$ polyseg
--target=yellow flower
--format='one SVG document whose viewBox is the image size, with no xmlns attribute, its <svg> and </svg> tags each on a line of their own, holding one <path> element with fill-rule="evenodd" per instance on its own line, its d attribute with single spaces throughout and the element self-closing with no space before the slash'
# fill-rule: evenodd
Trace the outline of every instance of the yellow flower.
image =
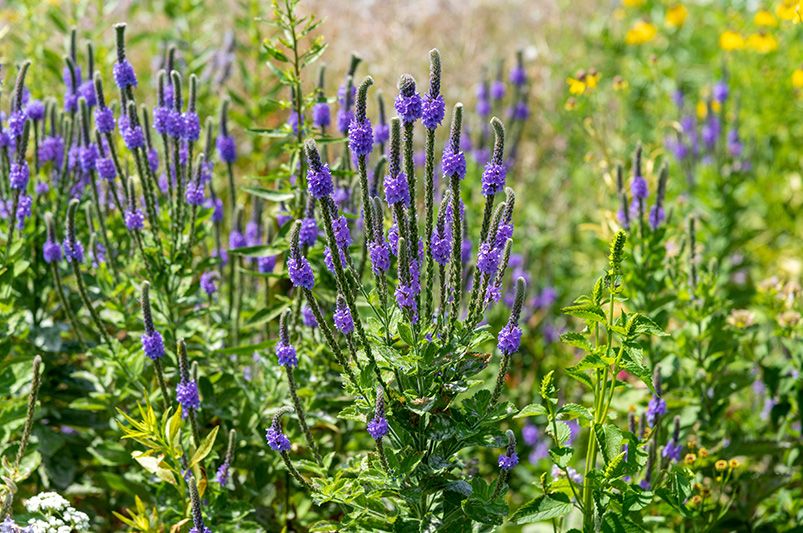
<svg viewBox="0 0 803 533">
<path fill-rule="evenodd" d="M 575 109 L 577 105 L 575 97 L 571 97 L 566 100 L 566 101 L 564 105 L 564 109 L 568 111 L 571 111 Z"/>
<path fill-rule="evenodd" d="M 567 78 L 566 82 L 569 86 L 569 93 L 573 95 L 580 95 L 586 92 L 587 85 L 583 80 L 569 77 L 571 78 Z"/>
<path fill-rule="evenodd" d="M 623 0 L 622 4 L 626 7 L 640 7 L 644 5 L 646 1 L 647 0 Z"/>
<path fill-rule="evenodd" d="M 713 112 L 718 114 L 721 110 L 721 106 L 722 107 L 720 102 L 714 99 L 711 103 L 711 108 Z"/>
<path fill-rule="evenodd" d="M 754 23 L 759 26 L 769 27 L 773 27 L 777 25 L 777 21 L 773 15 L 769 11 L 765 10 L 759 10 L 754 17 Z"/>
<path fill-rule="evenodd" d="M 638 20 L 627 32 L 625 38 L 625 42 L 630 45 L 639 45 L 647 43 L 653 40 L 657 34 L 657 29 L 655 25 L 649 22 L 642 20 Z"/>
<path fill-rule="evenodd" d="M 715 462 L 715 469 L 718 471 L 724 471 L 728 466 L 728 462 L 722 459 L 719 460 Z"/>
<path fill-rule="evenodd" d="M 729 461 L 729 467 L 734 470 L 738 468 L 741 464 L 739 460 L 734 458 Z"/>
<path fill-rule="evenodd" d="M 690 505 L 695 507 L 700 505 L 702 502 L 702 497 L 699 495 L 694 495 L 690 500 Z"/>
<path fill-rule="evenodd" d="M 668 26 L 677 28 L 683 25 L 688 15 L 688 9 L 682 4 L 675 4 L 667 10 L 665 17 L 665 22 Z"/>
<path fill-rule="evenodd" d="M 795 89 L 803 89 L 803 67 L 795 69 L 792 75 L 792 84 Z"/>
<path fill-rule="evenodd" d="M 618 75 L 613 78 L 613 87 L 615 91 L 622 91 L 627 89 L 629 85 L 628 81 Z"/>
<path fill-rule="evenodd" d="M 703 119 L 707 116 L 708 112 L 708 107 L 705 101 L 701 100 L 697 102 L 696 109 L 696 113 L 699 119 Z"/>
<path fill-rule="evenodd" d="M 755 322 L 755 317 L 752 311 L 745 309 L 733 309 L 727 319 L 726 318 L 727 323 L 736 328 L 743 329 L 752 326 Z"/>
<path fill-rule="evenodd" d="M 803 19 L 803 0 L 783 0 L 776 6 L 776 15 L 783 20 L 787 21 L 791 21 L 796 24 L 801 22 Z"/>
<path fill-rule="evenodd" d="M 720 35 L 720 47 L 726 51 L 739 50 L 745 47 L 745 41 L 742 35 L 733 31 L 727 30 Z"/>
<path fill-rule="evenodd" d="M 703 458 L 707 457 L 709 455 L 707 449 L 705 448 L 700 448 L 698 452 L 700 457 Z"/>
<path fill-rule="evenodd" d="M 697 456 L 693 453 L 689 453 L 684 457 L 684 461 L 687 465 L 691 465 L 695 463 L 697 459 Z"/>
<path fill-rule="evenodd" d="M 751 49 L 760 53 L 765 54 L 774 51 L 778 48 L 778 43 L 776 39 L 773 35 L 766 33 L 756 33 L 750 35 L 747 40 L 747 46 Z"/>
<path fill-rule="evenodd" d="M 596 88 L 596 87 L 601 76 L 601 74 L 594 69 L 591 69 L 585 77 L 585 82 L 589 90 Z"/>
</svg>

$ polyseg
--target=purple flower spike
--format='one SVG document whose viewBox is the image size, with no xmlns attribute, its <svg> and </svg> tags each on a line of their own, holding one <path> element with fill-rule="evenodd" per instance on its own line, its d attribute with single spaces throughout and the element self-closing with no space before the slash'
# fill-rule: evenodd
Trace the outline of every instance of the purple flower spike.
<svg viewBox="0 0 803 533">
<path fill-rule="evenodd" d="M 507 471 L 512 470 L 519 462 L 518 454 L 514 452 L 512 455 L 503 454 L 499 456 L 498 461 L 498 465 L 502 470 Z"/>
<path fill-rule="evenodd" d="M 144 333 L 141 339 L 142 345 L 146 356 L 153 360 L 157 360 L 165 355 L 165 351 L 163 339 L 160 333 L 154 330 L 154 331 Z"/>
<path fill-rule="evenodd" d="M 478 255 L 478 260 L 477 265 L 480 272 L 490 275 L 495 273 L 499 265 L 501 258 L 501 249 L 487 242 L 481 244 Z"/>
<path fill-rule="evenodd" d="M 422 104 L 422 121 L 425 127 L 430 130 L 434 129 L 442 123 L 445 115 L 445 103 L 441 94 L 433 97 L 429 93 L 424 96 Z"/>
<path fill-rule="evenodd" d="M 229 463 L 225 462 L 220 465 L 221 466 L 217 469 L 215 478 L 216 482 L 225 487 L 229 478 L 229 471 L 230 467 Z"/>
<path fill-rule="evenodd" d="M 349 309 L 346 305 L 346 301 L 340 295 L 337 300 L 336 309 L 334 313 L 334 322 L 338 330 L 345 335 L 350 335 L 354 329 L 354 323 Z"/>
<path fill-rule="evenodd" d="M 644 177 L 638 175 L 633 178 L 631 185 L 631 192 L 634 199 L 646 199 L 649 193 L 648 189 L 648 185 Z"/>
<path fill-rule="evenodd" d="M 384 242 L 374 242 L 369 245 L 369 252 L 372 265 L 372 269 L 375 274 L 380 275 L 390 269 L 390 251 L 386 243 Z"/>
<path fill-rule="evenodd" d="M 227 163 L 233 163 L 236 158 L 236 148 L 234 140 L 232 137 L 225 135 L 221 135 L 217 138 L 216 145 L 217 149 L 221 160 Z"/>
<path fill-rule="evenodd" d="M 328 103 L 324 102 L 318 102 L 313 106 L 312 115 L 313 124 L 318 127 L 323 128 L 327 127 L 331 124 L 330 109 Z"/>
<path fill-rule="evenodd" d="M 198 391 L 197 384 L 194 380 L 182 380 L 176 387 L 176 398 L 178 402 L 182 407 L 184 412 L 191 410 L 197 410 L 201 404 Z"/>
<path fill-rule="evenodd" d="M 27 161 L 23 160 L 11 164 L 9 175 L 10 187 L 15 190 L 23 190 L 26 188 L 30 175 L 30 170 Z"/>
<path fill-rule="evenodd" d="M 266 440 L 269 446 L 275 451 L 284 452 L 290 451 L 291 447 L 291 444 L 289 440 L 284 434 L 276 421 L 266 430 Z"/>
<path fill-rule="evenodd" d="M 43 257 L 46 263 L 59 262 L 62 257 L 62 253 L 61 246 L 56 242 L 51 240 L 47 240 L 43 246 Z"/>
<path fill-rule="evenodd" d="M 311 195 L 318 199 L 331 195 L 334 190 L 331 172 L 329 168 L 328 164 L 323 164 L 317 170 L 311 167 L 307 175 L 308 185 L 308 189 Z"/>
<path fill-rule="evenodd" d="M 208 296 L 212 296 L 217 290 L 217 286 L 216 281 L 219 274 L 215 271 L 208 271 L 201 274 L 200 279 L 200 286 Z"/>
<path fill-rule="evenodd" d="M 521 330 L 517 324 L 508 322 L 499 333 L 498 338 L 498 347 L 500 351 L 508 355 L 516 352 L 519 348 L 522 334 Z"/>
<path fill-rule="evenodd" d="M 144 215 L 141 209 L 131 209 L 126 211 L 124 216 L 126 228 L 130 231 L 141 231 L 144 227 Z"/>
<path fill-rule="evenodd" d="M 294 286 L 309 289 L 311 290 L 314 286 L 314 274 L 308 260 L 302 256 L 296 257 L 291 256 L 287 260 L 287 268 L 290 279 Z"/>
<path fill-rule="evenodd" d="M 390 134 L 390 129 L 388 125 L 380 123 L 381 124 L 377 124 L 374 130 L 374 143 L 379 144 L 384 144 L 388 142 Z"/>
<path fill-rule="evenodd" d="M 356 156 L 363 156 L 367 155 L 371 152 L 373 143 L 373 133 L 371 123 L 367 118 L 361 121 L 355 117 L 350 123 L 348 131 L 349 147 Z"/>
<path fill-rule="evenodd" d="M 297 367 L 298 365 L 296 350 L 293 345 L 280 341 L 276 344 L 275 351 L 279 364 L 284 367 Z"/>
<path fill-rule="evenodd" d="M 379 440 L 383 438 L 389 432 L 389 428 L 387 420 L 384 416 L 376 416 L 368 422 L 367 427 L 368 432 L 374 440 Z"/>
<path fill-rule="evenodd" d="M 302 309 L 302 320 L 305 326 L 312 328 L 318 327 L 318 323 L 312 310 L 309 305 L 305 305 Z"/>
<path fill-rule="evenodd" d="M 124 60 L 116 62 L 113 68 L 113 73 L 116 85 L 121 89 L 125 89 L 128 87 L 137 87 L 137 80 L 135 72 L 132 65 L 125 58 Z"/>
<path fill-rule="evenodd" d="M 77 240 L 74 247 L 70 246 L 69 239 L 65 238 L 62 244 L 63 251 L 68 260 L 74 261 L 79 263 L 83 262 L 84 256 L 84 249 L 82 244 Z"/>
<path fill-rule="evenodd" d="M 406 205 L 409 201 L 409 187 L 405 172 L 400 172 L 395 176 L 389 175 L 384 178 L 384 188 L 387 204 L 392 205 L 401 202 Z"/>
<path fill-rule="evenodd" d="M 444 149 L 441 163 L 443 174 L 447 176 L 456 175 L 462 180 L 465 176 L 466 172 L 466 161 L 464 153 L 462 151 L 454 152 L 450 144 Z"/>
<path fill-rule="evenodd" d="M 132 127 L 128 126 L 122 132 L 124 141 L 128 149 L 131 150 L 144 146 L 145 140 L 144 134 L 141 126 L 136 126 Z"/>
<path fill-rule="evenodd" d="M 423 110 L 421 97 L 416 91 L 416 87 L 415 80 L 410 76 L 406 74 L 401 77 L 399 84 L 399 94 L 396 99 L 394 106 L 399 116 L 403 122 L 409 124 L 422 117 Z"/>
<path fill-rule="evenodd" d="M 494 161 L 488 161 L 485 166 L 482 176 L 482 194 L 485 196 L 491 196 L 503 190 L 505 186 L 506 176 L 506 172 L 507 170 L 505 165 Z"/>
</svg>

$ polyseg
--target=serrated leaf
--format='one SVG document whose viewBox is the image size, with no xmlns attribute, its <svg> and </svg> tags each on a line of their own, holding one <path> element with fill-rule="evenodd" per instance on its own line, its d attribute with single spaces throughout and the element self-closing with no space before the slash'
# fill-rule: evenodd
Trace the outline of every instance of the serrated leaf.
<svg viewBox="0 0 803 533">
<path fill-rule="evenodd" d="M 560 408 L 557 413 L 559 415 L 565 415 L 561 417 L 562 420 L 580 418 L 584 420 L 591 420 L 593 416 L 590 410 L 585 407 L 575 403 L 568 403 Z"/>
<path fill-rule="evenodd" d="M 593 349 L 591 345 L 586 338 L 582 334 L 575 332 L 567 332 L 562 334 L 560 338 L 563 343 L 567 344 L 583 349 L 584 351 L 591 352 Z"/>
<path fill-rule="evenodd" d="M 510 520 L 518 525 L 526 524 L 559 518 L 568 514 L 573 508 L 568 496 L 563 493 L 553 493 L 538 497 L 522 506 L 511 516 Z"/>
<path fill-rule="evenodd" d="M 521 409 L 518 414 L 515 415 L 514 418 L 520 418 L 547 415 L 547 410 L 543 405 L 539 404 L 529 404 Z"/>
<path fill-rule="evenodd" d="M 581 304 L 579 305 L 575 305 L 562 308 L 561 312 L 568 315 L 583 319 L 584 320 L 592 322 L 604 322 L 606 319 L 604 311 L 600 306 L 592 304 Z"/>
</svg>

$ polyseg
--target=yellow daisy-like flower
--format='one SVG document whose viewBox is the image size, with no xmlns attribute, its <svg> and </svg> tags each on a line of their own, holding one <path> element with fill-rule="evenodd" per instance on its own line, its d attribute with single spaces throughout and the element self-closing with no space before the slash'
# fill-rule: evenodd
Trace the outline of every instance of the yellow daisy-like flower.
<svg viewBox="0 0 803 533">
<path fill-rule="evenodd" d="M 665 22 L 668 26 L 678 28 L 684 24 L 688 14 L 687 8 L 682 4 L 675 4 L 668 9 L 665 16 Z"/>
<path fill-rule="evenodd" d="M 566 101 L 564 105 L 564 109 L 568 111 L 572 111 L 572 110 L 576 109 L 577 105 L 575 97 L 571 97 L 566 100 Z"/>
<path fill-rule="evenodd" d="M 803 21 L 803 0 L 783 0 L 776 6 L 776 15 L 781 19 L 787 21 L 791 21 L 796 24 Z"/>
<path fill-rule="evenodd" d="M 725 470 L 728 466 L 728 462 L 725 460 L 721 459 L 715 462 L 715 469 L 720 472 Z"/>
<path fill-rule="evenodd" d="M 647 43 L 653 40 L 657 34 L 657 29 L 655 25 L 649 22 L 642 20 L 638 20 L 627 32 L 625 38 L 626 45 L 639 45 Z"/>
<path fill-rule="evenodd" d="M 792 84 L 795 89 L 803 89 L 803 68 L 797 68 L 793 73 L 791 78 L 792 80 Z"/>
<path fill-rule="evenodd" d="M 756 33 L 750 35 L 747 40 L 747 47 L 762 54 L 769 53 L 775 51 L 778 47 L 777 39 L 771 34 L 767 33 Z"/>
<path fill-rule="evenodd" d="M 754 23 L 759 26 L 768 27 L 773 27 L 777 25 L 777 21 L 775 17 L 769 11 L 765 10 L 759 10 L 754 17 Z"/>
<path fill-rule="evenodd" d="M 585 82 L 589 90 L 597 87 L 601 74 L 594 69 L 591 69 L 585 77 Z"/>
<path fill-rule="evenodd" d="M 740 34 L 731 30 L 727 30 L 720 35 L 720 48 L 726 51 L 739 50 L 745 47 L 745 38 Z"/>
<path fill-rule="evenodd" d="M 623 0 L 622 4 L 626 7 L 630 7 L 630 8 L 643 6 L 646 2 L 646 0 Z"/>
<path fill-rule="evenodd" d="M 684 460 L 685 464 L 690 465 L 694 464 L 697 460 L 697 456 L 693 453 L 688 453 L 684 458 Z"/>
<path fill-rule="evenodd" d="M 566 82 L 569 86 L 569 93 L 573 95 L 580 95 L 585 93 L 587 86 L 585 82 L 581 79 L 574 78 L 570 77 L 571 78 L 567 78 Z"/>
<path fill-rule="evenodd" d="M 730 459 L 729 463 L 728 463 L 730 468 L 734 470 L 740 467 L 741 465 L 740 461 L 739 460 L 734 458 L 735 459 Z"/>
</svg>

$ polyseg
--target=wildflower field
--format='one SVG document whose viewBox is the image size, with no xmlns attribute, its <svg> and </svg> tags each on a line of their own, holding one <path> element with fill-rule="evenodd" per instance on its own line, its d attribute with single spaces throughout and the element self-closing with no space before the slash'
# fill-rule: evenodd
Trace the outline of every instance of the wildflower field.
<svg viewBox="0 0 803 533">
<path fill-rule="evenodd" d="M 0 533 L 96 531 L 185 532 L 684 531 L 803 532 L 803 5 L 799 0 L 272 0 L 14 0 L 0 8 Z"/>
</svg>

